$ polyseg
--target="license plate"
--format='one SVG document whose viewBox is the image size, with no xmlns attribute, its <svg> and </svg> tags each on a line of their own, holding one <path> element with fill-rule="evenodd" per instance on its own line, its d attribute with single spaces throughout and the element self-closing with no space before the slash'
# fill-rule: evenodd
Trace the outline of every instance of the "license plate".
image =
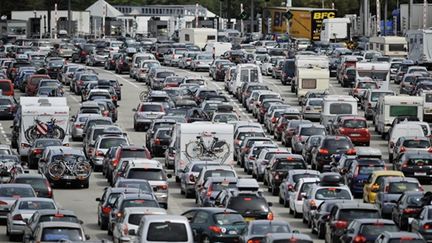
<svg viewBox="0 0 432 243">
<path fill-rule="evenodd" d="M 255 219 L 250 217 L 246 217 L 245 220 L 246 222 L 250 222 L 255 220 Z"/>
<path fill-rule="evenodd" d="M 425 172 L 414 172 L 414 176 L 425 176 L 428 174 Z"/>
<path fill-rule="evenodd" d="M 237 234 L 237 232 L 233 230 L 232 230 L 228 232 L 228 234 L 233 235 Z"/>
<path fill-rule="evenodd" d="M 352 134 L 349 136 L 356 137 L 360 137 L 360 134 Z"/>
</svg>

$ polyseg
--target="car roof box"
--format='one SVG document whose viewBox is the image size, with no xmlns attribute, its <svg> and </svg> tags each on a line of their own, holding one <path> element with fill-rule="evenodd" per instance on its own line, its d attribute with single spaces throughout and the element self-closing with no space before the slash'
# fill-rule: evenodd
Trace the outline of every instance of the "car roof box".
<svg viewBox="0 0 432 243">
<path fill-rule="evenodd" d="M 342 178 L 340 174 L 332 172 L 327 172 L 329 173 L 322 173 L 320 176 L 320 184 L 324 186 L 327 186 L 338 185 L 342 183 Z"/>
</svg>

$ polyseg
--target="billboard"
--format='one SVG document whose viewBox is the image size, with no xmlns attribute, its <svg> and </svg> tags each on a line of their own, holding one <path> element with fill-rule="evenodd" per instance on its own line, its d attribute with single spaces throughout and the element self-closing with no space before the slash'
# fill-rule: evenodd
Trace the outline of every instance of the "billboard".
<svg viewBox="0 0 432 243">
<path fill-rule="evenodd" d="M 329 18 L 335 18 L 336 16 L 336 10 L 315 10 L 311 12 L 311 19 L 312 17 L 311 26 L 311 40 L 315 41 L 319 41 L 320 40 L 320 36 L 323 20 Z"/>
<path fill-rule="evenodd" d="M 293 37 L 298 38 L 305 38 L 310 39 L 311 37 L 311 15 L 310 11 L 306 10 L 295 10 L 291 9 L 290 12 L 291 12 L 293 17 L 291 18 L 290 23 L 290 33 Z"/>
</svg>

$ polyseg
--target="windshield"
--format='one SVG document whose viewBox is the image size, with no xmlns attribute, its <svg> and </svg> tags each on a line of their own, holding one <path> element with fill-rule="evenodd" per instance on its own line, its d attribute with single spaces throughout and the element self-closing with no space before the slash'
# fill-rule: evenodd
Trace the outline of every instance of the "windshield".
<svg viewBox="0 0 432 243">
<path fill-rule="evenodd" d="M 402 146 L 409 148 L 429 148 L 430 146 L 430 142 L 427 140 L 414 139 L 412 140 L 406 140 L 404 141 Z"/>
<path fill-rule="evenodd" d="M 164 222 L 158 222 L 150 223 L 146 234 L 147 236 L 147 241 L 152 242 L 188 242 L 188 234 L 186 229 L 186 225 L 183 223 L 177 223 L 166 221 Z"/>
<path fill-rule="evenodd" d="M 128 143 L 126 139 L 122 138 L 104 138 L 100 143 L 99 148 L 104 149 L 108 149 L 112 147 L 117 147 L 123 145 L 128 145 Z"/>
<path fill-rule="evenodd" d="M 321 135 L 325 136 L 326 132 L 325 128 L 307 127 L 309 128 L 302 128 L 300 134 L 302 136 L 308 136 L 317 135 Z"/>
<path fill-rule="evenodd" d="M 127 178 L 132 179 L 144 179 L 150 181 L 161 181 L 168 180 L 162 170 L 158 169 L 131 169 L 128 174 Z"/>
<path fill-rule="evenodd" d="M 388 186 L 388 193 L 392 193 L 401 194 L 406 191 L 419 191 L 420 189 L 418 183 L 404 182 L 391 182 Z"/>
<path fill-rule="evenodd" d="M 222 226 L 226 225 L 241 224 L 245 224 L 244 221 L 243 217 L 239 214 L 235 213 L 218 213 L 214 215 L 214 219 L 217 224 Z"/>
<path fill-rule="evenodd" d="M 289 233 L 292 231 L 291 230 L 287 224 L 274 223 L 268 224 L 264 224 L 259 223 L 261 224 L 254 224 L 251 229 L 251 234 L 254 235 L 266 235 L 270 233 Z"/>
<path fill-rule="evenodd" d="M 394 224 L 382 224 L 378 223 L 376 224 L 363 224 L 360 229 L 359 234 L 360 234 L 368 238 L 376 238 L 383 232 L 398 232 L 400 231 L 398 227 Z"/>
<path fill-rule="evenodd" d="M 246 212 L 268 212 L 269 210 L 268 204 L 266 200 L 263 198 L 252 195 L 240 195 L 236 197 L 235 197 L 230 200 L 229 199 L 229 203 L 227 207 L 236 211 L 242 214 Z"/>
<path fill-rule="evenodd" d="M 78 228 L 77 228 L 55 227 L 57 228 L 44 228 L 42 233 L 41 240 L 41 241 L 46 242 L 56 242 L 68 240 L 71 241 L 82 241 L 84 240 L 80 229 Z"/>
<path fill-rule="evenodd" d="M 352 119 L 354 120 L 348 120 L 344 121 L 343 127 L 346 128 L 367 128 L 367 125 L 365 120 L 358 120 Z"/>
<path fill-rule="evenodd" d="M 135 199 L 131 199 L 133 200 L 125 200 L 123 204 L 123 208 L 136 207 L 154 207 L 158 208 L 159 206 L 157 202 L 153 200 Z"/>
<path fill-rule="evenodd" d="M 39 210 L 50 209 L 54 209 L 56 208 L 53 202 L 45 201 L 38 201 L 34 200 L 36 201 L 22 201 L 19 206 L 18 208 L 22 210 Z"/>
<path fill-rule="evenodd" d="M 319 200 L 337 199 L 352 200 L 351 195 L 347 190 L 340 188 L 321 188 L 316 191 L 315 199 Z"/>
</svg>

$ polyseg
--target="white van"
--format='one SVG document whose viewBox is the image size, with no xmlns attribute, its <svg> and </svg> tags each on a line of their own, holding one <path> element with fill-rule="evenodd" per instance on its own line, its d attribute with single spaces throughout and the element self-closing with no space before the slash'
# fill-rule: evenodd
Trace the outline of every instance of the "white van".
<svg viewBox="0 0 432 243">
<path fill-rule="evenodd" d="M 336 116 L 344 114 L 353 115 L 357 115 L 358 113 L 357 105 L 357 101 L 354 97 L 346 95 L 328 95 L 323 98 L 323 107 L 320 119 L 321 124 L 328 128 L 331 123 Z"/>
<path fill-rule="evenodd" d="M 262 83 L 263 79 L 259 66 L 255 64 L 238 64 L 237 67 L 236 72 L 236 76 L 229 82 L 231 82 L 229 86 L 230 88 L 230 92 L 232 92 L 236 97 L 239 92 L 238 91 L 238 90 L 244 82 L 255 82 Z"/>
<path fill-rule="evenodd" d="M 223 55 L 226 52 L 231 50 L 232 48 L 232 44 L 227 42 L 207 42 L 203 49 L 205 51 L 203 52 L 214 53 L 215 57 L 216 58 Z"/>
<path fill-rule="evenodd" d="M 327 56 L 319 56 L 297 55 L 295 59 L 296 72 L 295 75 L 296 91 L 299 102 L 300 103 L 304 96 L 308 91 L 321 92 L 328 90 L 329 86 L 330 79 L 329 64 L 329 60 Z"/>
<path fill-rule="evenodd" d="M 418 117 L 421 122 L 423 119 L 423 97 L 415 96 L 380 96 L 376 106 L 375 124 L 375 128 L 378 133 L 382 134 L 383 138 L 387 134 L 392 124 L 395 117 L 402 116 L 414 116 Z"/>
<path fill-rule="evenodd" d="M 131 235 L 136 235 L 135 243 L 153 243 L 157 242 L 164 243 L 162 242 L 179 243 L 194 243 L 193 233 L 190 225 L 188 220 L 188 216 L 191 219 L 190 213 L 184 213 L 185 216 L 171 215 L 144 215 L 141 219 L 137 232 L 133 231 L 132 230 Z"/>
<path fill-rule="evenodd" d="M 380 89 L 387 90 L 389 90 L 390 75 L 391 71 L 390 69 L 391 65 L 390 63 L 384 62 L 357 62 L 356 65 L 356 80 L 358 80 L 366 77 L 370 78 L 378 83 Z"/>
<path fill-rule="evenodd" d="M 232 124 L 222 124 L 207 122 L 202 122 L 198 123 L 184 123 L 176 125 L 173 140 L 174 149 L 176 151 L 174 159 L 176 180 L 179 180 L 180 171 L 184 169 L 189 162 L 198 160 L 213 161 L 217 162 L 220 164 L 228 164 L 233 161 L 234 147 L 234 132 Z M 197 148 L 202 148 L 198 150 L 193 150 Z"/>
<path fill-rule="evenodd" d="M 397 124 L 392 128 L 391 133 L 389 137 L 388 149 L 389 155 L 389 161 L 393 161 L 393 148 L 395 144 L 400 137 L 407 136 L 413 136 L 424 137 L 424 131 L 421 125 L 417 123 L 413 122 L 403 122 L 398 124 Z"/>
<path fill-rule="evenodd" d="M 200 48 L 204 48 L 205 44 L 212 41 L 216 41 L 217 37 L 217 30 L 212 28 L 186 28 L 184 29 L 180 29 L 179 34 L 179 42 L 189 44 L 193 44 L 199 47 Z"/>
<path fill-rule="evenodd" d="M 432 90 L 425 90 L 421 92 L 421 96 L 423 97 L 424 101 L 424 106 L 423 119 L 426 121 L 432 121 Z"/>
</svg>

